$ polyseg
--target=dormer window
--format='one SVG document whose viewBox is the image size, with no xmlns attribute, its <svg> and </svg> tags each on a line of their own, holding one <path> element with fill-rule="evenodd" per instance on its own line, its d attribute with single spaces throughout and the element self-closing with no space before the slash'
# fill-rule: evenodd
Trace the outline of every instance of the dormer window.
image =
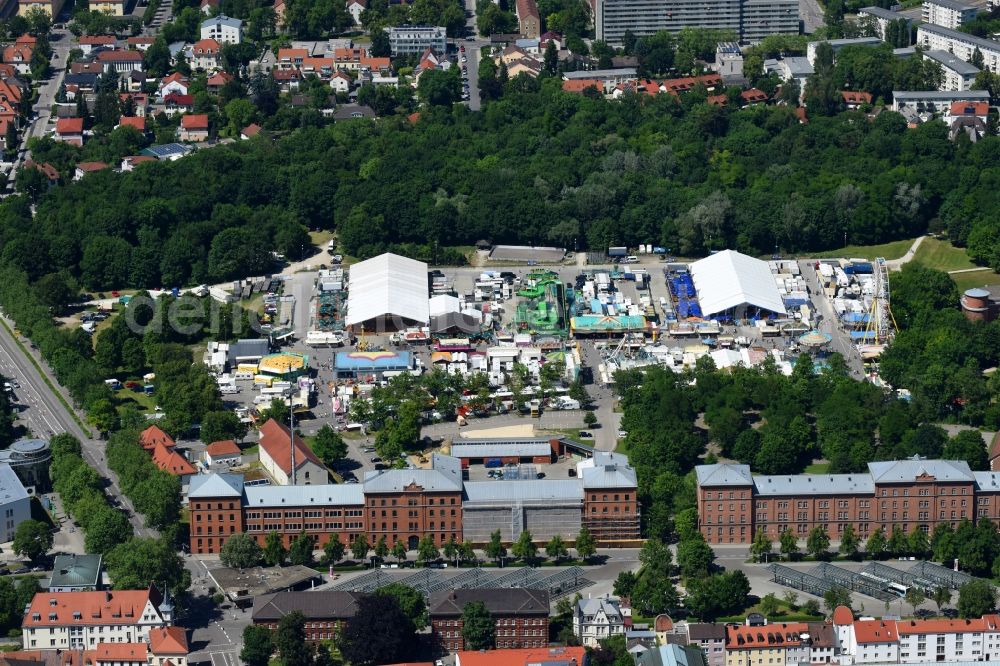
<svg viewBox="0 0 1000 666">
<path fill-rule="evenodd" d="M 54 607 L 57 606 L 57 600 L 54 598 L 53 598 L 49 600 L 49 603 L 50 607 Z"/>
<path fill-rule="evenodd" d="M 74 611 L 73 615 L 73 619 L 76 620 L 82 620 L 82 616 L 81 612 L 77 611 Z"/>
<path fill-rule="evenodd" d="M 41 617 L 40 613 L 33 613 L 32 616 L 32 620 L 38 622 L 36 621 L 40 621 Z"/>
<path fill-rule="evenodd" d="M 51 621 L 55 621 L 57 618 L 57 614 L 53 612 L 48 614 L 48 619 Z"/>
</svg>

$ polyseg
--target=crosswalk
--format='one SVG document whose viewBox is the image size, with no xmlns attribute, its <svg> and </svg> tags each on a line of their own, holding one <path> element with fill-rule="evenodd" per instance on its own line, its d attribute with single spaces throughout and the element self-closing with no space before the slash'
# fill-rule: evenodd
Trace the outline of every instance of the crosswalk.
<svg viewBox="0 0 1000 666">
<path fill-rule="evenodd" d="M 211 666 L 241 666 L 241 661 L 239 657 L 239 650 L 233 649 L 213 651 L 207 653 L 211 662 Z"/>
</svg>

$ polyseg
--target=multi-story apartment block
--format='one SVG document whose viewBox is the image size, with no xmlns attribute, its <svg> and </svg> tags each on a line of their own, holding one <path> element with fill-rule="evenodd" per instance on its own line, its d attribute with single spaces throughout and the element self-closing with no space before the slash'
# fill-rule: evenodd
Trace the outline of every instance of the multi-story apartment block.
<svg viewBox="0 0 1000 666">
<path fill-rule="evenodd" d="M 940 65 L 943 75 L 942 81 L 938 89 L 942 91 L 963 91 L 970 90 L 975 80 L 976 76 L 981 70 L 977 67 L 959 58 L 950 52 L 937 50 L 923 52 L 924 59 L 934 61 Z"/>
<path fill-rule="evenodd" d="M 805 623 L 775 623 L 761 626 L 739 625 L 726 625 L 726 639 L 725 662 L 726 666 L 783 666 L 809 662 L 809 626 Z"/>
<path fill-rule="evenodd" d="M 428 605 L 428 610 L 433 634 L 443 648 L 451 652 L 465 649 L 462 617 L 466 604 L 480 602 L 485 605 L 495 623 L 494 636 L 495 648 L 538 648 L 547 646 L 549 642 L 549 595 L 547 591 L 521 588 L 482 588 L 445 590 L 431 594 Z"/>
<path fill-rule="evenodd" d="M 623 455 L 598 452 L 588 464 L 580 463 L 577 479 L 464 482 L 460 459 L 435 453 L 430 469 L 409 469 L 369 472 L 361 484 L 321 484 L 305 486 L 245 486 L 240 475 L 214 473 L 192 477 L 188 493 L 191 531 L 191 553 L 218 553 L 227 537 L 243 531 L 255 536 L 262 545 L 268 532 L 277 531 L 287 544 L 304 529 L 322 547 L 335 533 L 346 546 L 363 533 L 372 545 L 384 537 L 390 546 L 401 541 L 412 551 L 424 536 L 430 536 L 439 546 L 451 539 L 484 543 L 497 528 L 506 542 L 515 541 L 525 529 L 538 541 L 546 541 L 556 535 L 573 540 L 585 524 L 597 540 L 607 543 L 630 541 L 639 537 L 639 514 L 635 473 Z"/>
<path fill-rule="evenodd" d="M 891 10 L 876 6 L 868 6 L 859 10 L 858 14 L 861 19 L 866 21 L 870 21 L 875 29 L 877 36 L 882 40 L 886 40 L 886 31 L 889 24 L 896 21 L 903 21 L 908 28 L 912 25 L 912 19 L 903 14 Z"/>
<path fill-rule="evenodd" d="M 971 62 L 977 49 L 983 58 L 983 68 L 995 73 L 1000 72 L 1000 42 L 975 36 L 971 34 L 958 31 L 954 29 L 928 23 L 918 26 L 917 33 L 917 44 L 926 51 L 936 50 L 949 52 L 958 58 L 967 62 Z"/>
<path fill-rule="evenodd" d="M 201 39 L 213 39 L 222 44 L 228 43 L 233 44 L 238 44 L 242 41 L 243 24 L 242 20 L 226 16 L 221 14 L 203 21 L 200 27 L 200 31 Z"/>
<path fill-rule="evenodd" d="M 823 526 L 833 540 L 838 540 L 847 525 L 852 525 L 856 534 L 863 539 L 879 528 L 888 533 L 897 525 L 908 534 L 917 528 L 928 533 L 941 523 L 954 527 L 963 519 L 1000 521 L 1000 472 L 972 472 L 965 461 L 927 460 L 916 456 L 910 459 L 869 463 L 867 473 L 820 475 L 752 475 L 748 465 L 726 464 L 697 466 L 699 519 L 701 532 L 709 543 L 751 543 L 757 528 L 762 529 L 774 540 L 787 528 L 803 540 L 814 527 Z"/>
<path fill-rule="evenodd" d="M 429 48 L 440 54 L 447 53 L 447 38 L 446 29 L 441 26 L 397 26 L 384 28 L 389 36 L 391 52 L 393 56 L 408 54 L 422 54 Z"/>
<path fill-rule="evenodd" d="M 923 0 L 921 18 L 922 22 L 952 29 L 957 29 L 961 25 L 974 19 L 978 11 L 975 6 L 954 0 Z"/>
<path fill-rule="evenodd" d="M 725 625 L 713 623 L 691 623 L 686 626 L 687 643 L 699 647 L 704 655 L 707 666 L 726 666 L 726 640 L 727 634 Z"/>
<path fill-rule="evenodd" d="M 770 34 L 797 34 L 799 30 L 798 4 L 792 0 L 714 0 L 708 3 L 691 0 L 592 0 L 597 38 L 615 44 L 620 44 L 627 30 L 636 36 L 649 35 L 662 30 L 677 32 L 687 27 L 725 30 L 737 35 L 743 41 L 758 40 Z"/>
<path fill-rule="evenodd" d="M 128 643 L 149 641 L 150 629 L 171 625 L 173 618 L 173 608 L 168 599 L 163 599 L 154 587 L 147 590 L 58 592 L 37 592 L 26 610 L 22 625 L 22 637 L 24 648 L 34 650 L 73 650 L 92 649 L 101 643 Z"/>
</svg>

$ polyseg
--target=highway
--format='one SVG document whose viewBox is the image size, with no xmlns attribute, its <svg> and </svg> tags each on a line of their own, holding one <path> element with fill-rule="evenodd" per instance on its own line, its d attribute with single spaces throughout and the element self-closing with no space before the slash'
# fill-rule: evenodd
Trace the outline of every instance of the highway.
<svg viewBox="0 0 1000 666">
<path fill-rule="evenodd" d="M 83 459 L 103 477 L 110 481 L 105 491 L 118 501 L 120 506 L 125 509 L 137 535 L 147 537 L 157 537 L 157 532 L 145 527 L 141 516 L 136 513 L 130 501 L 121 491 L 116 477 L 107 465 L 102 443 L 93 439 L 75 420 L 45 382 L 37 367 L 32 363 L 14 339 L 10 331 L 14 330 L 14 322 L 4 317 L 5 327 L 0 327 L 0 373 L 16 380 L 21 386 L 14 392 L 23 408 L 18 415 L 18 421 L 38 436 L 49 437 L 54 434 L 68 433 L 80 439 Z M 53 386 L 59 386 L 60 393 L 72 404 L 64 389 L 59 385 L 36 350 L 30 350 L 32 355 L 42 368 Z M 31 344 L 25 339 L 21 340 L 26 345 Z"/>
</svg>

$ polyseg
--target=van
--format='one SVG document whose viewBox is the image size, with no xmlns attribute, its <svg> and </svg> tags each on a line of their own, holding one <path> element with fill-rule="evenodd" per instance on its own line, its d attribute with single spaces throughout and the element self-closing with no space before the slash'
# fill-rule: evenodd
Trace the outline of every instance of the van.
<svg viewBox="0 0 1000 666">
<path fill-rule="evenodd" d="M 625 258 L 625 263 L 637 263 L 639 262 L 639 258 L 634 255 L 630 255 Z"/>
<path fill-rule="evenodd" d="M 250 372 L 242 372 L 238 371 L 233 374 L 234 381 L 252 381 L 254 378 L 254 373 Z"/>
<path fill-rule="evenodd" d="M 238 387 L 232 384 L 227 384 L 220 386 L 220 394 L 237 394 L 241 391 Z"/>
<path fill-rule="evenodd" d="M 118 379 L 107 379 L 103 382 L 112 390 L 119 390 L 122 385 Z"/>
</svg>

